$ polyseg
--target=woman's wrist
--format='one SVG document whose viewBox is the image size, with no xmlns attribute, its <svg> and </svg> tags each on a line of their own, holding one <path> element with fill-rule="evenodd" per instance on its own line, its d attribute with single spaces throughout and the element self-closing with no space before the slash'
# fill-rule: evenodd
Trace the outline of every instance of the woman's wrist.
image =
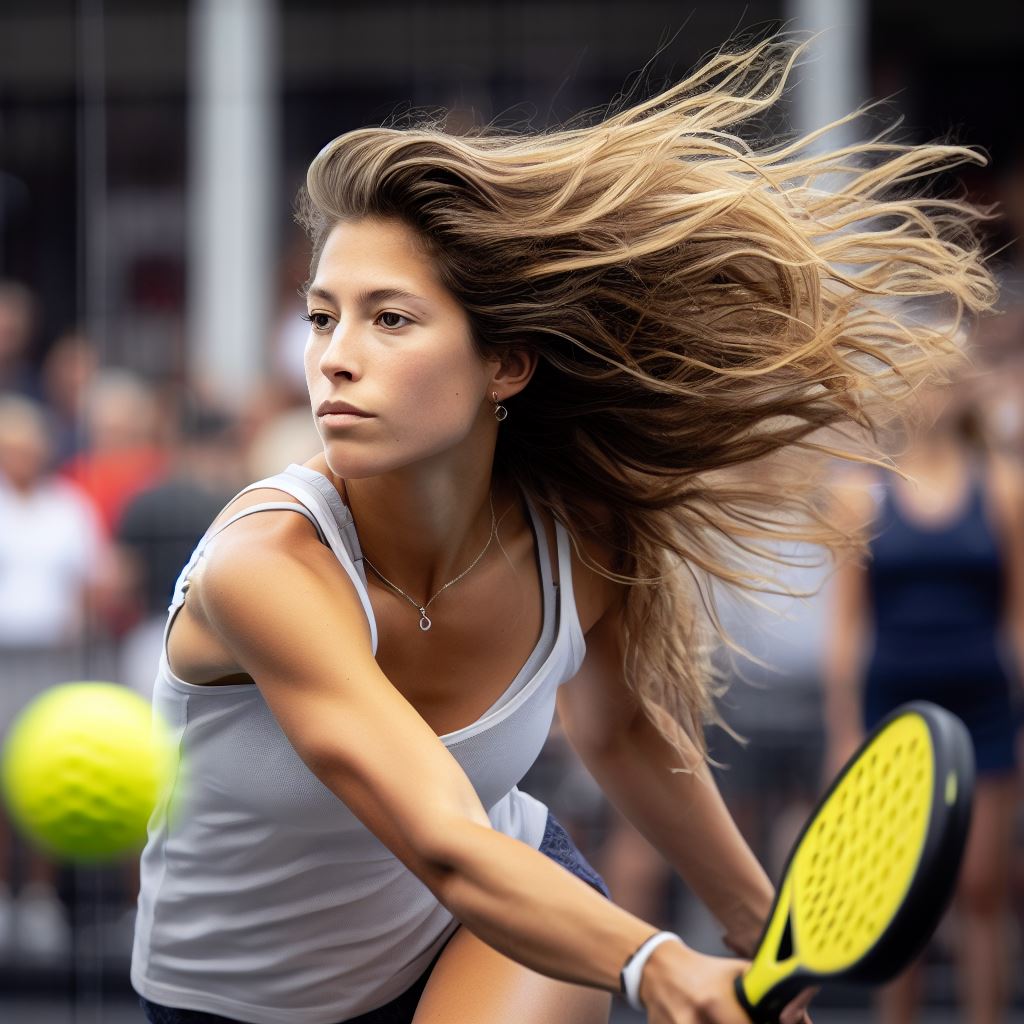
<svg viewBox="0 0 1024 1024">
<path fill-rule="evenodd" d="M 657 1007 L 667 1010 L 671 1007 L 677 1009 L 689 1005 L 698 1005 L 698 977 L 696 966 L 703 956 L 680 941 L 676 942 L 664 942 L 653 951 L 644 966 L 638 989 L 639 1001 L 648 1012 Z"/>
<path fill-rule="evenodd" d="M 731 907 L 728 913 L 720 914 L 719 919 L 726 929 L 722 938 L 724 943 L 733 953 L 748 959 L 752 957 L 759 943 L 775 899 L 775 889 L 766 875 L 757 881 L 756 888 L 745 896 L 743 902 Z"/>
<path fill-rule="evenodd" d="M 632 1008 L 639 1011 L 644 1007 L 639 996 L 639 990 L 646 964 L 658 947 L 667 942 L 682 944 L 682 939 L 673 932 L 661 931 L 648 936 L 627 959 L 620 972 L 620 991 Z"/>
</svg>

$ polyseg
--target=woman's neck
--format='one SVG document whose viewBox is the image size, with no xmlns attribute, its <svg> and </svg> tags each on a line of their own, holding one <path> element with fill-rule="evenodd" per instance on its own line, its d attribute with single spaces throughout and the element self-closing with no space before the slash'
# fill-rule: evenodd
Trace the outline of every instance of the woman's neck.
<svg viewBox="0 0 1024 1024">
<path fill-rule="evenodd" d="M 418 601 L 426 601 L 470 566 L 481 552 L 487 550 L 478 567 L 499 547 L 491 532 L 517 498 L 518 491 L 499 475 L 479 474 L 475 478 L 405 473 L 388 474 L 364 479 L 345 480 L 333 473 L 324 461 L 315 467 L 328 476 L 352 513 L 364 557 L 378 573 Z"/>
</svg>

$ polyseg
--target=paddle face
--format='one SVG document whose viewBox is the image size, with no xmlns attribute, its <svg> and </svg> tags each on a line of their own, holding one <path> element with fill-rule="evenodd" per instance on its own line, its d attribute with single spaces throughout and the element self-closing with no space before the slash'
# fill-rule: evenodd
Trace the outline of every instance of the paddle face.
<svg viewBox="0 0 1024 1024">
<path fill-rule="evenodd" d="M 782 1007 L 803 988 L 836 978 L 876 982 L 890 978 L 909 962 L 930 936 L 951 895 L 966 836 L 973 785 L 973 756 L 969 736 L 961 721 L 937 705 L 914 701 L 895 710 L 871 733 L 823 797 L 793 849 L 752 967 L 736 982 L 737 995 L 753 1021 L 774 1021 Z"/>
</svg>

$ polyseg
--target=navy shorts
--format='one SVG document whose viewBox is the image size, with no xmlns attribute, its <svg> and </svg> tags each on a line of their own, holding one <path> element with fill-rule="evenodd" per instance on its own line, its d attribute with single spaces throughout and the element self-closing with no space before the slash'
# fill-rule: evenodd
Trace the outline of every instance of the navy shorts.
<svg viewBox="0 0 1024 1024">
<path fill-rule="evenodd" d="M 539 850 L 610 899 L 610 893 L 604 881 L 578 849 L 557 819 L 549 811 L 544 833 Z M 443 946 L 420 977 L 403 993 L 384 1006 L 339 1023 L 344 1024 L 410 1024 L 420 998 L 432 970 L 443 951 Z M 242 1024 L 232 1019 L 201 1011 L 173 1008 L 154 1003 L 140 996 L 139 1001 L 149 1024 Z"/>
</svg>

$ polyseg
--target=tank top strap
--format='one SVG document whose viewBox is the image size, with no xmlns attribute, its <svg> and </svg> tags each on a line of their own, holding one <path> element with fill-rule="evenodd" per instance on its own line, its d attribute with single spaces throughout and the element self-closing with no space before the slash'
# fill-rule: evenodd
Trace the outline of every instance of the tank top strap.
<svg viewBox="0 0 1024 1024">
<path fill-rule="evenodd" d="M 553 592 L 556 585 L 553 578 L 547 534 L 542 521 L 532 501 L 527 493 L 523 491 L 529 513 L 531 518 L 536 539 L 542 582 L 546 592 Z M 559 558 L 559 570 L 561 575 L 561 558 Z"/>
<path fill-rule="evenodd" d="M 571 562 L 571 553 L 568 533 L 561 523 L 555 520 L 556 546 L 559 570 L 559 585 L 561 589 L 572 593 L 571 576 L 572 569 Z"/>
<path fill-rule="evenodd" d="M 313 523 L 322 543 L 327 544 L 327 540 L 315 516 L 301 504 L 293 502 L 266 502 L 245 508 L 217 526 L 212 532 L 207 531 L 180 575 L 168 610 L 169 614 L 163 630 L 163 650 L 166 651 L 167 636 L 174 620 L 176 611 L 184 601 L 190 585 L 190 576 L 207 543 L 228 526 L 247 515 L 266 510 L 292 510 L 303 515 Z"/>
<path fill-rule="evenodd" d="M 189 576 L 208 542 L 218 533 L 238 516 L 236 515 L 227 521 L 218 525 L 215 530 L 213 524 L 216 520 L 216 516 L 201 537 L 188 560 L 181 570 L 173 588 L 171 601 L 167 611 L 172 611 L 183 599 L 184 593 L 188 586 Z M 218 515 L 240 497 L 250 491 L 270 486 L 265 480 L 261 480 L 244 487 L 224 503 Z M 318 533 L 322 532 L 317 525 Z M 294 507 L 292 503 L 287 507 Z"/>
<path fill-rule="evenodd" d="M 259 489 L 278 489 L 292 495 L 297 502 L 267 502 L 244 509 L 212 530 L 208 529 L 180 574 L 168 610 L 171 614 L 165 627 L 165 640 L 175 608 L 182 603 L 190 574 L 209 540 L 232 522 L 244 515 L 269 508 L 284 508 L 300 512 L 313 523 L 322 542 L 329 546 L 354 584 L 369 625 L 372 650 L 376 652 L 378 641 L 377 626 L 368 594 L 362 555 L 351 514 L 328 480 L 310 470 L 293 474 L 290 470 L 306 468 L 293 464 L 283 472 L 248 485 L 227 502 L 225 507 L 247 492 Z M 314 485 L 318 475 L 335 496 L 337 508 L 326 493 Z"/>
<path fill-rule="evenodd" d="M 312 523 L 322 543 L 328 544 L 324 530 L 313 513 L 304 505 L 298 502 L 288 502 L 279 501 L 256 504 L 241 510 L 222 523 L 218 524 L 216 529 L 206 534 L 202 542 L 204 546 L 227 527 L 248 514 L 265 510 L 292 510 L 302 515 Z"/>
<path fill-rule="evenodd" d="M 536 509 L 528 495 L 526 495 L 538 539 L 538 549 L 542 554 L 543 577 L 545 586 L 558 597 L 553 603 L 557 609 L 558 621 L 566 624 L 566 630 L 577 665 L 581 664 L 586 651 L 586 643 L 579 620 L 574 591 L 572 572 L 571 541 L 566 527 L 554 516 L 556 553 L 559 580 L 555 584 L 551 572 L 547 535 Z"/>
<path fill-rule="evenodd" d="M 278 488 L 291 494 L 317 515 L 318 521 L 324 529 L 329 545 L 354 584 L 368 622 L 372 650 L 375 655 L 378 644 L 378 630 L 368 591 L 362 552 L 352 515 L 329 480 L 321 474 L 302 465 L 292 463 L 281 473 L 262 482 L 262 486 Z"/>
<path fill-rule="evenodd" d="M 267 502 L 242 510 L 214 528 L 213 521 L 202 536 L 176 581 L 169 611 L 179 602 L 188 584 L 189 575 L 200 557 L 207 543 L 223 529 L 248 512 L 273 508 L 282 508 L 295 510 L 302 514 L 313 523 L 322 542 L 329 543 L 322 525 L 299 496 L 293 494 L 299 503 L 277 502 Z M 231 497 L 221 508 L 221 512 L 232 504 L 240 497 L 248 492 L 263 489 L 282 489 L 292 493 L 288 487 L 281 487 L 278 478 L 283 474 L 278 474 L 248 484 Z"/>
</svg>

